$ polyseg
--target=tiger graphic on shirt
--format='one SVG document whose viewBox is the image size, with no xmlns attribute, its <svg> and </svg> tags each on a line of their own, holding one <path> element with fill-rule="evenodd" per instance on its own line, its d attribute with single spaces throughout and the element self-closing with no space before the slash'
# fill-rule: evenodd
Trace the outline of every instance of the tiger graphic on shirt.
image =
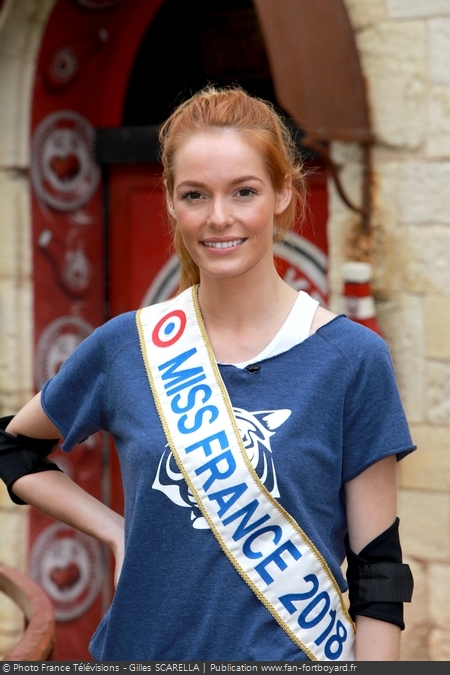
<svg viewBox="0 0 450 675">
<path fill-rule="evenodd" d="M 279 427 L 291 416 L 291 410 L 287 409 L 258 411 L 249 411 L 235 407 L 233 410 L 244 447 L 251 464 L 261 481 L 272 496 L 276 498 L 280 498 L 270 439 L 277 432 L 273 431 Z M 209 525 L 203 516 L 194 497 L 190 491 L 177 465 L 172 452 L 167 445 L 160 460 L 152 488 L 161 491 L 175 504 L 182 507 L 191 509 L 191 518 L 192 526 L 196 529 L 209 529 Z"/>
</svg>

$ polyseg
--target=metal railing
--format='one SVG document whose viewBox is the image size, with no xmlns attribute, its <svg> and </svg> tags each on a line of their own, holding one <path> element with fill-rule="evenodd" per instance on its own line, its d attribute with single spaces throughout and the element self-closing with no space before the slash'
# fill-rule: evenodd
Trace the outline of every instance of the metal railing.
<svg viewBox="0 0 450 675">
<path fill-rule="evenodd" d="M 52 605 L 47 595 L 37 584 L 24 574 L 3 564 L 0 564 L 0 591 L 4 593 L 21 608 L 24 614 L 25 620 L 25 631 L 18 643 L 4 658 L 5 661 L 44 661 L 53 659 L 55 650 L 54 613 Z"/>
</svg>

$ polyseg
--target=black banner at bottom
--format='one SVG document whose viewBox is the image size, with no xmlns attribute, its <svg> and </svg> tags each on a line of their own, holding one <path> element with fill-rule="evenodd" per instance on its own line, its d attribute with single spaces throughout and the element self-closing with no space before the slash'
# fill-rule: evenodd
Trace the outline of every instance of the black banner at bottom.
<svg viewBox="0 0 450 675">
<path fill-rule="evenodd" d="M 412 675 L 411 671 L 414 667 L 414 674 L 423 672 L 427 675 L 448 675 L 449 662 L 329 662 L 293 661 L 286 662 L 224 661 L 140 661 L 133 662 L 113 661 L 103 661 L 88 662 L 72 660 L 74 661 L 17 662 L 4 660 L 0 666 L 0 673 L 15 675 L 32 673 L 74 675 L 80 674 L 85 675 L 99 673 L 179 673 L 195 675 L 213 675 L 239 673 L 272 674 L 281 673 L 320 673 L 324 675 L 328 673 L 357 673 L 357 675 L 378 675 L 381 671 L 383 675 Z"/>
</svg>

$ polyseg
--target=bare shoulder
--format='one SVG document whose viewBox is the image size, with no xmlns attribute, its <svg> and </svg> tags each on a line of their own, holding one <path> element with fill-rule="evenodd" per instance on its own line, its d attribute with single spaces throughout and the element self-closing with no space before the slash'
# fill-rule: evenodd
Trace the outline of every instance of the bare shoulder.
<svg viewBox="0 0 450 675">
<path fill-rule="evenodd" d="M 324 308 L 319 305 L 317 309 L 312 322 L 310 331 L 310 335 L 314 334 L 319 328 L 328 323 L 337 316 L 337 315 L 330 311 Z"/>
</svg>

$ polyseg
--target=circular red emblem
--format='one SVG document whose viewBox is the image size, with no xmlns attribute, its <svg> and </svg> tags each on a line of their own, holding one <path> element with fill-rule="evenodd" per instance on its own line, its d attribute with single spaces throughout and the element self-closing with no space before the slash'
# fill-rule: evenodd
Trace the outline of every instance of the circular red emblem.
<svg viewBox="0 0 450 675">
<path fill-rule="evenodd" d="M 41 200 L 56 209 L 63 211 L 70 211 L 78 209 L 89 201 L 98 187 L 100 180 L 100 170 L 94 159 L 94 129 L 87 119 L 78 113 L 68 110 L 59 110 L 45 117 L 38 126 L 34 134 L 32 145 L 31 170 L 31 179 L 36 193 Z"/>
<path fill-rule="evenodd" d="M 172 345 L 180 339 L 185 329 L 187 319 L 185 313 L 181 310 L 174 310 L 166 315 L 158 322 L 153 331 L 152 338 L 154 344 L 159 347 L 167 347 Z"/>
<path fill-rule="evenodd" d="M 42 531 L 34 543 L 31 554 L 30 567 L 30 576 L 49 594 L 55 609 L 55 617 L 57 621 L 70 621 L 84 614 L 97 597 L 101 588 L 102 578 L 101 549 L 99 542 L 61 523 L 54 523 Z"/>
<path fill-rule="evenodd" d="M 56 319 L 49 324 L 42 332 L 37 343 L 35 363 L 35 373 L 36 385 L 39 391 L 46 381 L 57 374 L 60 368 L 63 363 L 83 340 L 93 332 L 94 328 L 90 323 L 80 317 L 70 316 L 64 316 Z"/>
</svg>

